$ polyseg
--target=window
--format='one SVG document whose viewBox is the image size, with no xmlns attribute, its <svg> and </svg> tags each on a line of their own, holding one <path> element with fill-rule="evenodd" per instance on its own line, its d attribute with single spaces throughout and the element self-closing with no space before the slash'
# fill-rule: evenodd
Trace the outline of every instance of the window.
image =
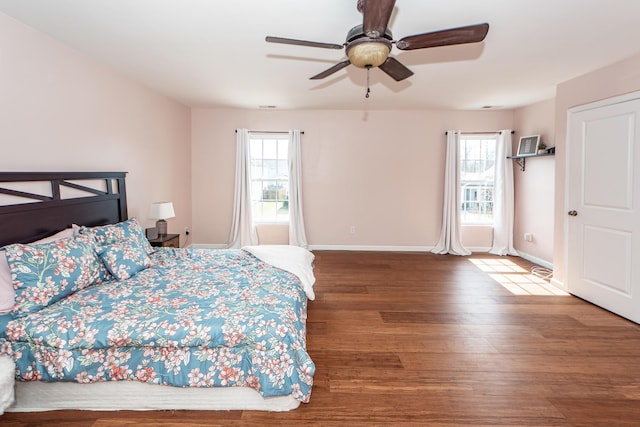
<svg viewBox="0 0 640 427">
<path fill-rule="evenodd" d="M 461 202 L 461 224 L 493 224 L 494 177 L 495 173 L 496 151 L 497 135 L 460 135 L 460 180 Z"/>
<path fill-rule="evenodd" d="M 289 191 L 288 162 L 288 137 L 284 135 L 251 135 L 250 140 L 251 170 L 251 194 L 253 218 L 255 222 L 285 222 L 289 220 L 289 211 L 288 207 Z"/>
</svg>

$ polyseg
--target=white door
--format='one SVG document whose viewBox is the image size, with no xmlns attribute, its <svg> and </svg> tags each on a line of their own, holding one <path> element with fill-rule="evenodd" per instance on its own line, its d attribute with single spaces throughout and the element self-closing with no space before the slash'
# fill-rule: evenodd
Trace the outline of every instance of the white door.
<svg viewBox="0 0 640 427">
<path fill-rule="evenodd" d="M 640 93 L 573 109 L 569 111 L 568 136 L 567 237 L 567 264 L 568 270 L 567 287 L 571 293 L 640 324 Z"/>
</svg>

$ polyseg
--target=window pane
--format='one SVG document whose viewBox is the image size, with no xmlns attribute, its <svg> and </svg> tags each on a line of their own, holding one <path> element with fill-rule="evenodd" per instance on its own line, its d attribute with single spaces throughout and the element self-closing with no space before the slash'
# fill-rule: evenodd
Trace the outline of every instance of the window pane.
<svg viewBox="0 0 640 427">
<path fill-rule="evenodd" d="M 288 160 L 284 159 L 286 160 L 278 160 L 277 162 L 277 166 L 278 170 L 277 177 L 280 179 L 287 179 L 288 181 Z"/>
<path fill-rule="evenodd" d="M 276 140 L 270 139 L 272 140 L 264 140 L 263 143 L 263 158 L 266 159 L 277 159 L 277 140 Z"/>
<path fill-rule="evenodd" d="M 263 160 L 263 170 L 262 177 L 265 178 L 277 178 L 278 176 L 277 169 L 278 161 L 276 160 Z"/>
<path fill-rule="evenodd" d="M 264 201 L 269 201 L 278 199 L 277 198 L 277 194 L 278 188 L 275 182 L 276 181 L 263 181 L 262 191 L 262 195 L 261 199 Z"/>
<path fill-rule="evenodd" d="M 260 181 L 256 181 L 252 180 L 251 187 L 251 200 L 253 201 L 257 201 L 261 200 L 262 196 L 262 182 Z"/>
<path fill-rule="evenodd" d="M 260 159 L 252 159 L 251 162 L 251 171 L 250 171 L 252 179 L 258 179 L 262 177 L 262 160 Z"/>
<path fill-rule="evenodd" d="M 285 159 L 285 161 L 288 157 L 288 139 L 282 139 L 278 140 L 278 158 L 281 159 Z"/>
<path fill-rule="evenodd" d="M 250 142 L 250 157 L 253 159 L 260 159 L 263 157 L 262 154 L 262 140 L 260 139 L 251 139 Z"/>
<path fill-rule="evenodd" d="M 278 200 L 282 201 L 287 200 L 288 200 L 288 192 L 289 194 L 288 187 L 288 181 L 279 180 L 277 186 L 278 184 Z"/>
<path fill-rule="evenodd" d="M 265 217 L 271 217 L 275 216 L 274 202 L 269 202 L 263 201 L 261 205 L 262 209 L 262 216 Z"/>
<path fill-rule="evenodd" d="M 277 212 L 277 216 L 283 219 L 288 219 L 289 212 L 288 205 L 288 199 L 284 201 L 279 203 Z"/>
</svg>

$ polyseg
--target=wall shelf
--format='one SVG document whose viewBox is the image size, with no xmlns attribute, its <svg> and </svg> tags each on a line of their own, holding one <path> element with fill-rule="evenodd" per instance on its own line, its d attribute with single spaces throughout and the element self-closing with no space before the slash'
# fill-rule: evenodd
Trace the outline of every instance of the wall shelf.
<svg viewBox="0 0 640 427">
<path fill-rule="evenodd" d="M 549 156 L 553 156 L 556 154 L 554 153 L 542 153 L 544 154 L 528 155 L 523 155 L 507 156 L 508 159 L 513 159 L 523 172 L 525 171 L 526 161 L 527 158 L 545 157 Z"/>
</svg>

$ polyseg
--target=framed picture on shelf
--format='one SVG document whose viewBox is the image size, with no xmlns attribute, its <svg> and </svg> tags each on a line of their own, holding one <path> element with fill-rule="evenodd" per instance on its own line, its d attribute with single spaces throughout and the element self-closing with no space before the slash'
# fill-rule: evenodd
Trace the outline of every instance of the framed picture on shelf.
<svg viewBox="0 0 640 427">
<path fill-rule="evenodd" d="M 531 136 L 524 136 L 520 137 L 516 156 L 533 156 L 537 154 L 539 143 L 540 145 L 540 135 L 535 135 Z"/>
</svg>

